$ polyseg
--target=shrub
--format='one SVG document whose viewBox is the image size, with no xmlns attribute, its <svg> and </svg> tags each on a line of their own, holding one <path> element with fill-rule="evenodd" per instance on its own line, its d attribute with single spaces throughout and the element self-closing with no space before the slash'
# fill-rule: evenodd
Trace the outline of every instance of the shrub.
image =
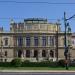
<svg viewBox="0 0 75 75">
<path fill-rule="evenodd" d="M 29 63 L 30 61 L 29 60 L 25 60 L 24 63 Z"/>
<path fill-rule="evenodd" d="M 15 58 L 17 59 L 13 59 L 11 62 L 11 66 L 16 67 L 20 67 L 22 63 L 21 59 L 19 58 Z"/>
<path fill-rule="evenodd" d="M 0 67 L 10 67 L 10 65 L 11 67 L 10 62 L 0 62 Z"/>
<path fill-rule="evenodd" d="M 41 63 L 50 63 L 52 61 L 47 60 L 45 61 L 41 61 Z"/>
<path fill-rule="evenodd" d="M 59 66 L 64 67 L 65 67 L 65 60 L 59 60 L 58 63 Z"/>
<path fill-rule="evenodd" d="M 70 61 L 69 66 L 74 67 L 75 67 L 75 62 L 71 62 Z"/>
<path fill-rule="evenodd" d="M 58 66 L 57 62 L 44 61 L 40 62 L 33 62 L 25 61 L 22 63 L 22 67 L 57 67 Z"/>
<path fill-rule="evenodd" d="M 59 67 L 58 62 L 50 62 L 49 67 L 58 67 L 58 65 Z"/>
</svg>

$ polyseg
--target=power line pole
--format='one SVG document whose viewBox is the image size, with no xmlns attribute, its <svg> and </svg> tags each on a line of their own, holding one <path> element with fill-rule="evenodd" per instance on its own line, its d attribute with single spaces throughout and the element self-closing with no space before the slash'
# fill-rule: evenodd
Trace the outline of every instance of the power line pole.
<svg viewBox="0 0 75 75">
<path fill-rule="evenodd" d="M 67 55 L 68 51 L 67 44 L 66 39 L 67 41 L 66 37 L 67 33 L 66 35 L 67 24 L 66 13 L 64 11 L 64 24 L 65 28 L 64 39 L 65 43 L 64 41 L 65 47 L 64 55 L 65 57 L 65 66 L 67 71 L 69 69 L 68 64 L 68 60 Z"/>
<path fill-rule="evenodd" d="M 66 63 L 65 64 L 66 70 L 68 70 L 69 69 L 68 64 L 68 46 L 66 40 L 67 40 L 66 35 L 67 37 L 67 33 L 66 29 L 67 31 L 67 26 L 69 26 L 69 23 L 67 23 L 67 20 L 69 20 L 73 18 L 75 18 L 75 14 L 67 19 L 66 17 L 66 13 L 64 11 L 64 21 L 65 31 L 64 35 L 65 45 L 65 49 L 64 54 Z M 71 31 L 71 28 L 69 28 L 69 31 Z"/>
</svg>

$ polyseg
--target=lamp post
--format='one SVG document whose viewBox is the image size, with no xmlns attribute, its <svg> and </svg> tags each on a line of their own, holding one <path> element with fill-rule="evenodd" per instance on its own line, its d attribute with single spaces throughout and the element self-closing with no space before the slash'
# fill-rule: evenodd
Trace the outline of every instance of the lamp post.
<svg viewBox="0 0 75 75">
<path fill-rule="evenodd" d="M 66 41 L 66 30 L 67 26 L 66 21 L 66 13 L 64 11 L 64 21 L 65 29 L 64 38 L 65 44 L 64 42 L 65 46 L 65 50 L 64 53 L 65 59 L 65 63 L 66 71 L 68 69 L 67 58 L 67 53 L 68 53 Z"/>
<path fill-rule="evenodd" d="M 64 21 L 65 31 L 64 35 L 65 47 L 64 55 L 65 57 L 65 63 L 66 61 L 65 66 L 67 71 L 69 69 L 68 66 L 68 57 L 67 59 L 68 55 L 67 56 L 68 53 L 68 47 L 66 42 L 67 38 L 66 39 L 67 33 L 67 27 L 68 25 L 67 20 L 69 20 L 75 17 L 75 15 L 71 16 L 70 18 L 66 19 L 66 13 L 64 11 Z"/>
<path fill-rule="evenodd" d="M 68 22 L 68 31 L 67 32 L 69 33 L 68 36 L 69 34 L 68 39 L 68 58 L 70 64 L 70 51 L 71 41 L 70 37 L 71 39 L 70 35 L 71 33 L 71 29 Z"/>
</svg>

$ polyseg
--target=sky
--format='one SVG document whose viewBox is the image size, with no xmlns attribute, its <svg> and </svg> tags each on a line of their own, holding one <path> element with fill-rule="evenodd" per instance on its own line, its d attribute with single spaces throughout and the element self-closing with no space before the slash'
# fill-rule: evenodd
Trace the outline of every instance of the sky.
<svg viewBox="0 0 75 75">
<path fill-rule="evenodd" d="M 23 22 L 24 19 L 29 18 L 47 18 L 49 22 L 53 23 L 57 22 L 58 19 L 60 19 L 61 26 L 61 30 L 64 31 L 64 20 L 63 22 L 64 14 L 64 10 L 66 13 L 66 18 L 68 18 L 74 15 L 75 13 L 75 0 L 4 0 L 0 0 L 0 27 L 1 27 L 3 26 L 5 31 L 9 31 L 10 27 L 10 20 L 12 19 L 16 22 Z M 68 21 L 72 30 L 72 32 L 75 32 L 75 18 L 72 19 Z M 55 4 L 50 4 L 52 3 L 57 3 Z M 17 2 L 13 2 L 14 1 L 18 1 Z M 13 1 L 11 2 L 9 1 Z M 47 2 L 49 3 L 46 3 Z"/>
</svg>

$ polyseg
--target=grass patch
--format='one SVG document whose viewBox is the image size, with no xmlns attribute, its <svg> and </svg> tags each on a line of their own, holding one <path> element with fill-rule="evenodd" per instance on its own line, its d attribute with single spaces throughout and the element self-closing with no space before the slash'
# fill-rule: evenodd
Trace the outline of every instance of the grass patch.
<svg viewBox="0 0 75 75">
<path fill-rule="evenodd" d="M 48 67 L 0 67 L 0 70 L 8 70 L 6 69 L 11 70 L 50 70 L 50 68 Z"/>
<path fill-rule="evenodd" d="M 0 67 L 0 70 L 66 70 L 65 67 L 58 67 L 56 68 L 52 67 L 54 68 L 50 67 Z M 75 70 L 75 67 L 69 67 L 69 70 Z"/>
</svg>

